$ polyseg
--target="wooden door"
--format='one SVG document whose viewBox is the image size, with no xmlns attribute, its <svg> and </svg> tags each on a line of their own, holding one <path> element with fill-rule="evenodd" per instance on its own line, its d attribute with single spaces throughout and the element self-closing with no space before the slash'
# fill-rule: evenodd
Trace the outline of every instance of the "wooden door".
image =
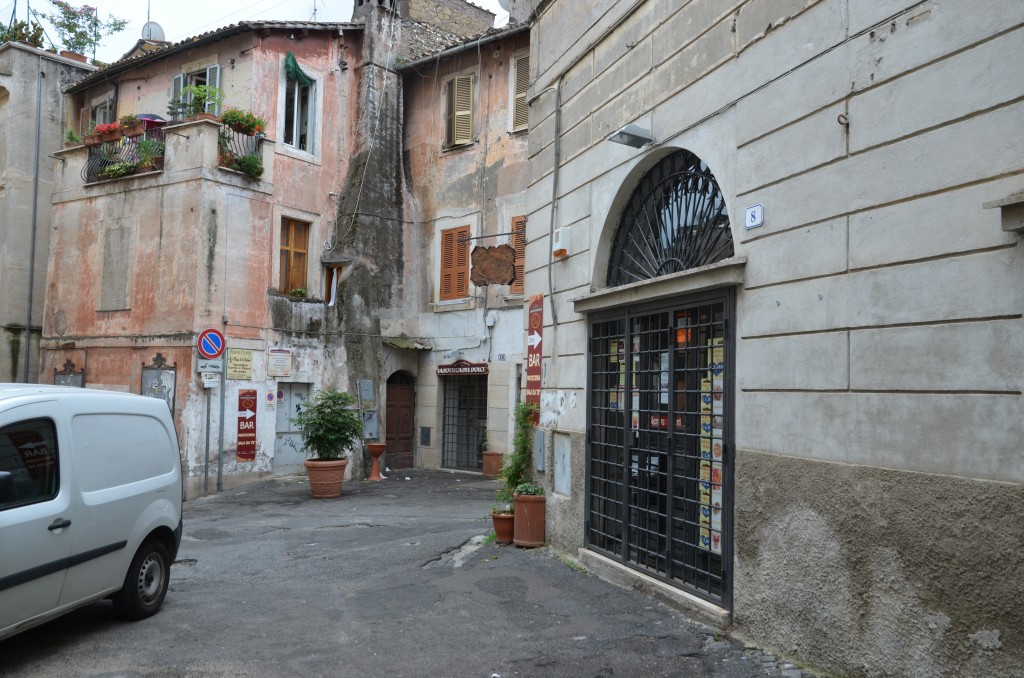
<svg viewBox="0 0 1024 678">
<path fill-rule="evenodd" d="M 414 466 L 414 422 L 415 388 L 411 378 L 395 378 L 400 376 L 394 374 L 387 384 L 386 401 L 386 432 L 385 436 L 386 450 L 385 461 L 386 467 L 393 469 L 410 468 Z"/>
</svg>

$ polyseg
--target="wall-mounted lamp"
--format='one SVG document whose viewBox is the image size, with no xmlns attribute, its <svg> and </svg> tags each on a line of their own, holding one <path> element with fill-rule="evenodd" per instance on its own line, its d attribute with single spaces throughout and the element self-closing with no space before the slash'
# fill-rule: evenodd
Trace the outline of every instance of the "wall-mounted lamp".
<svg viewBox="0 0 1024 678">
<path fill-rule="evenodd" d="M 635 124 L 628 124 L 617 131 L 608 137 L 608 141 L 625 145 L 639 149 L 654 143 L 654 139 L 651 132 Z"/>
</svg>

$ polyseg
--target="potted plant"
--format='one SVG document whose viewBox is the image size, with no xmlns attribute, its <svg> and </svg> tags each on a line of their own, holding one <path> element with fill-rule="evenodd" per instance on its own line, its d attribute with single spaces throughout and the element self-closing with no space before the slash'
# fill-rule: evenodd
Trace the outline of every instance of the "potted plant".
<svg viewBox="0 0 1024 678">
<path fill-rule="evenodd" d="M 538 547 L 543 545 L 545 538 L 545 531 L 546 507 L 543 487 L 525 481 L 514 489 L 514 524 L 513 543 L 518 546 L 529 547 Z"/>
<path fill-rule="evenodd" d="M 218 116 L 206 109 L 209 107 L 215 110 L 219 107 L 224 93 L 219 88 L 206 85 L 187 85 L 182 89 L 181 100 L 187 100 L 185 111 L 187 119 L 194 120 L 203 119 L 216 120 Z"/>
<path fill-rule="evenodd" d="M 248 136 L 253 136 L 264 133 L 267 127 L 267 122 L 264 118 L 246 110 L 230 107 L 225 110 L 221 116 L 221 121 L 223 125 L 236 132 Z"/>
<path fill-rule="evenodd" d="M 101 123 L 96 125 L 93 130 L 93 134 L 99 136 L 102 142 L 107 142 L 116 141 L 123 137 L 123 130 L 119 124 L 115 122 L 113 123 Z"/>
<path fill-rule="evenodd" d="M 500 472 L 503 453 L 489 450 L 488 437 L 486 432 L 485 432 L 480 444 L 479 448 L 481 452 L 483 464 L 482 475 L 486 478 L 497 478 Z"/>
<path fill-rule="evenodd" d="M 163 163 L 165 146 L 163 142 L 158 141 L 154 139 L 142 138 L 137 143 L 136 148 L 139 160 L 138 168 L 143 171 L 153 171 L 162 169 Z"/>
<path fill-rule="evenodd" d="M 348 393 L 330 388 L 316 391 L 297 416 L 289 420 L 299 429 L 304 445 L 313 456 L 304 462 L 313 498 L 333 498 L 341 495 L 345 470 L 347 466 L 346 450 L 362 437 L 362 419 L 358 411 L 352 407 L 357 400 Z"/>
<path fill-rule="evenodd" d="M 254 153 L 251 153 L 239 156 L 234 156 L 227 165 L 231 169 L 242 173 L 248 176 L 250 180 L 255 181 L 262 176 L 264 169 L 261 156 Z M 296 294 L 294 289 L 291 293 L 295 296 L 306 296 L 305 290 L 301 290 L 301 294 Z"/>
<path fill-rule="evenodd" d="M 144 127 L 142 122 L 138 117 L 133 114 L 128 114 L 119 118 L 119 123 L 123 130 L 125 136 L 132 137 L 141 135 L 144 131 Z"/>
<path fill-rule="evenodd" d="M 102 171 L 99 178 L 105 180 L 120 178 L 134 174 L 137 170 L 137 165 L 129 161 L 121 161 L 108 164 Z"/>
<path fill-rule="evenodd" d="M 82 139 L 73 129 L 69 128 L 66 132 L 65 137 L 65 141 L 64 145 L 66 149 L 67 148 L 81 145 L 83 141 Z"/>
<path fill-rule="evenodd" d="M 533 414 L 536 409 L 534 405 L 521 402 L 516 406 L 514 414 L 515 424 L 512 448 L 497 477 L 503 482 L 496 495 L 497 502 L 491 513 L 497 541 L 505 543 L 513 540 L 515 508 L 515 489 L 529 480 L 530 467 L 532 454 L 530 436 Z M 509 531 L 507 538 L 503 538 L 505 529 Z"/>
</svg>

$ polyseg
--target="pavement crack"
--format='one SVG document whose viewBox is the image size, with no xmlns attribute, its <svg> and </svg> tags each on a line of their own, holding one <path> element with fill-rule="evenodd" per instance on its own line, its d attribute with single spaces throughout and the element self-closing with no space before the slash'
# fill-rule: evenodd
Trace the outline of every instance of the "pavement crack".
<svg viewBox="0 0 1024 678">
<path fill-rule="evenodd" d="M 464 542 L 460 545 L 442 553 L 442 554 L 423 563 L 420 567 L 425 569 L 439 567 L 446 567 L 450 565 L 453 568 L 461 568 L 470 555 L 477 550 L 483 545 L 484 536 L 479 535 L 471 538 Z"/>
</svg>

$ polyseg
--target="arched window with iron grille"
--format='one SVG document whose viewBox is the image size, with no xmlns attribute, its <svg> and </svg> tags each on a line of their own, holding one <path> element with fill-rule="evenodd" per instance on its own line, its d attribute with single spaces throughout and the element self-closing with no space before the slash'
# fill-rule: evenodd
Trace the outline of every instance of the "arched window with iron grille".
<svg viewBox="0 0 1024 678">
<path fill-rule="evenodd" d="M 680 150 L 664 158 L 643 177 L 627 203 L 615 232 L 607 281 L 609 288 L 641 281 L 714 263 L 732 256 L 734 252 L 728 213 L 718 182 L 706 164 L 694 154 L 686 150 Z"/>
</svg>

